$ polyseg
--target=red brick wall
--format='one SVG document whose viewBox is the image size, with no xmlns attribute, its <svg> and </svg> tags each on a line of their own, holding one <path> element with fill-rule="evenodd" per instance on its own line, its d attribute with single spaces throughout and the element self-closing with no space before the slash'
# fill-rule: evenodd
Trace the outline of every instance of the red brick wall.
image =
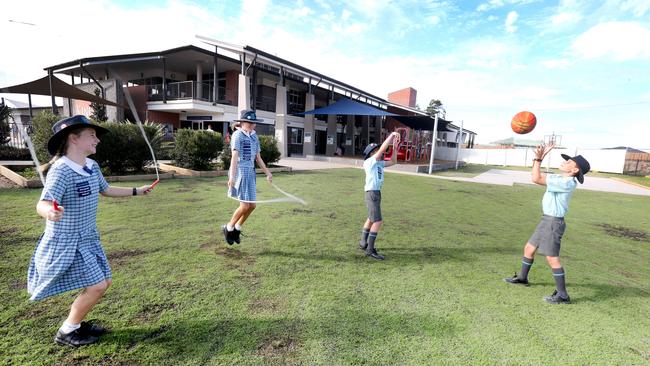
<svg viewBox="0 0 650 366">
<path fill-rule="evenodd" d="M 230 101 L 232 105 L 237 105 L 238 101 L 238 80 L 239 72 L 235 70 L 226 71 L 226 84 L 225 99 Z"/>
<path fill-rule="evenodd" d="M 180 128 L 180 115 L 176 113 L 163 112 L 159 111 L 148 111 L 148 121 L 171 124 L 174 126 L 174 130 Z"/>
<path fill-rule="evenodd" d="M 417 91 L 414 89 L 409 87 L 398 91 L 393 92 L 388 94 L 388 101 L 405 106 L 410 107 L 415 107 L 416 103 Z"/>
</svg>

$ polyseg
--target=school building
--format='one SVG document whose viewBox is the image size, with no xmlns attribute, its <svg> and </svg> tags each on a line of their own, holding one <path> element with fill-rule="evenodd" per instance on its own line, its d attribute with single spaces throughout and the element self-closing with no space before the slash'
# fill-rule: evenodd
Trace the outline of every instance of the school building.
<svg viewBox="0 0 650 366">
<path fill-rule="evenodd" d="M 242 109 L 255 109 L 259 118 L 265 119 L 256 127 L 257 133 L 275 135 L 282 156 L 333 155 L 338 152 L 346 156 L 360 155 L 367 143 L 381 141 L 384 133 L 403 123 L 390 117 L 361 115 L 313 115 L 301 113 L 330 105 L 344 98 L 398 115 L 427 117 L 425 113 L 414 108 L 416 92 L 411 88 L 393 93 L 385 99 L 254 47 L 235 45 L 199 36 L 202 43 L 156 52 L 116 55 L 78 59 L 45 68 L 49 75 L 61 75 L 77 88 L 121 105 L 126 105 L 123 87 L 128 88 L 140 119 L 163 124 L 169 133 L 181 128 L 208 129 L 227 134 L 229 122 L 238 116 Z M 453 147 L 459 142 L 472 146 L 476 134 L 465 129 L 461 132 L 457 125 L 443 120 L 437 132 L 439 145 Z M 63 98 L 63 115 L 92 114 L 90 102 Z M 130 109 L 117 106 L 106 106 L 109 120 L 135 120 Z"/>
</svg>

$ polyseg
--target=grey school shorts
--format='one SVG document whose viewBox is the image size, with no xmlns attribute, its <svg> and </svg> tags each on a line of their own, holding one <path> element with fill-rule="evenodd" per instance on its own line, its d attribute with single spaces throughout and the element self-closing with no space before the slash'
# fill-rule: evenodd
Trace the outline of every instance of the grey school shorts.
<svg viewBox="0 0 650 366">
<path fill-rule="evenodd" d="M 559 255 L 562 237 L 565 231 L 566 226 L 564 218 L 544 215 L 528 242 L 538 248 L 538 253 L 547 256 L 558 257 Z"/>
<path fill-rule="evenodd" d="M 365 201 L 367 208 L 368 214 L 368 218 L 371 222 L 375 222 L 382 221 L 381 208 L 380 206 L 381 202 L 381 191 L 377 190 L 370 191 L 365 191 Z"/>
</svg>

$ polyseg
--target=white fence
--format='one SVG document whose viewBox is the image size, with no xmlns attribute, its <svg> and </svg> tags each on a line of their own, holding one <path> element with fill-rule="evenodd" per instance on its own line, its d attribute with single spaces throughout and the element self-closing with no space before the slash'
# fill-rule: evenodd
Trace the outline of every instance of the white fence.
<svg viewBox="0 0 650 366">
<path fill-rule="evenodd" d="M 572 156 L 577 155 L 581 155 L 589 161 L 592 170 L 596 171 L 622 174 L 624 170 L 626 150 L 615 150 L 583 149 L 576 148 L 572 149 L 555 149 L 544 159 L 543 166 L 546 167 L 557 168 L 563 161 L 561 154 L 566 154 Z M 532 160 L 534 157 L 534 148 L 522 149 L 460 149 L 458 152 L 458 160 L 471 164 L 497 165 L 508 166 L 522 166 L 527 167 L 532 166 Z M 435 151 L 435 159 L 440 160 L 444 160 L 455 161 L 457 152 L 455 148 L 440 147 L 438 146 Z"/>
</svg>

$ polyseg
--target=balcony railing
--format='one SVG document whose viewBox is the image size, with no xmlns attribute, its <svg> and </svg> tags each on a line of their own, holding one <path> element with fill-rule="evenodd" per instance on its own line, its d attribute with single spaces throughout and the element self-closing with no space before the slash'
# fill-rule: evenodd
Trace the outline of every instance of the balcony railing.
<svg viewBox="0 0 650 366">
<path fill-rule="evenodd" d="M 166 84 L 167 90 L 166 100 L 200 100 L 210 102 L 214 102 L 214 93 L 213 84 L 209 83 L 200 83 L 193 81 L 185 81 L 181 82 L 175 82 Z M 147 85 L 147 91 L 148 101 L 163 101 L 163 91 L 162 84 L 154 84 L 152 85 Z M 224 104 L 229 103 L 223 99 L 225 99 L 225 88 L 219 86 L 217 102 Z"/>
</svg>

